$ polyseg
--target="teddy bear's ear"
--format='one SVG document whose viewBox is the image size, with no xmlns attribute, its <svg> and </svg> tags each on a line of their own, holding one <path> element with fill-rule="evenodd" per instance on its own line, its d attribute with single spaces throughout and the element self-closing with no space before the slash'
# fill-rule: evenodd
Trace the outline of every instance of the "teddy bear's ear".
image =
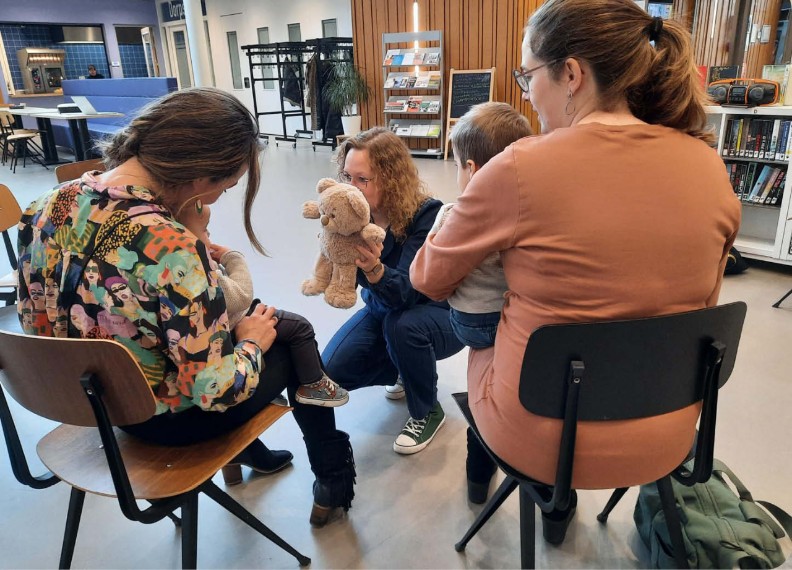
<svg viewBox="0 0 792 570">
<path fill-rule="evenodd" d="M 357 216 L 364 220 L 368 221 L 370 214 L 369 206 L 363 194 L 359 190 L 345 194 L 350 205 L 350 206 Z"/>
<path fill-rule="evenodd" d="M 317 187 L 317 193 L 321 193 L 328 188 L 339 183 L 331 178 L 323 178 L 318 181 Z"/>
</svg>

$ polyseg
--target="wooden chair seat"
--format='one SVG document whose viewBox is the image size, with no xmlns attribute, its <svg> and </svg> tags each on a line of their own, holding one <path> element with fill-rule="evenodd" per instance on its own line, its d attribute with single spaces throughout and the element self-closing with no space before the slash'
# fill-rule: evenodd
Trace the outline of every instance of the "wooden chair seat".
<svg viewBox="0 0 792 570">
<path fill-rule="evenodd" d="M 115 433 L 135 498 L 149 500 L 166 498 L 189 492 L 197 488 L 243 450 L 245 446 L 292 408 L 271 403 L 247 423 L 233 431 L 208 441 L 188 446 L 171 447 L 151 444 L 115 428 Z M 91 427 L 82 427 L 63 424 L 38 441 L 37 452 L 44 465 L 62 481 L 85 492 L 111 497 L 117 496 L 98 429 Z"/>
<path fill-rule="evenodd" d="M 310 559 L 297 551 L 215 484 L 212 479 L 217 472 L 291 408 L 270 403 L 239 428 L 206 442 L 189 446 L 166 446 L 147 443 L 124 432 L 114 426 L 135 424 L 149 420 L 157 410 L 155 397 L 134 355 L 122 344 L 110 340 L 38 337 L 19 334 L 19 325 L 15 307 L 4 307 L 0 312 L 0 382 L 0 418 L 13 472 L 19 482 L 36 489 L 43 489 L 63 481 L 72 486 L 59 568 L 70 568 L 86 493 L 115 497 L 122 512 L 128 519 L 150 524 L 168 517 L 181 527 L 183 568 L 195 568 L 197 563 L 198 497 L 203 493 L 262 535 L 296 558 L 301 567 L 310 564 Z M 5 397 L 6 392 L 28 411 L 62 424 L 39 441 L 36 451 L 50 472 L 36 477 L 30 471 L 14 420 Z M 141 509 L 139 500 L 149 501 L 150 506 Z"/>
</svg>

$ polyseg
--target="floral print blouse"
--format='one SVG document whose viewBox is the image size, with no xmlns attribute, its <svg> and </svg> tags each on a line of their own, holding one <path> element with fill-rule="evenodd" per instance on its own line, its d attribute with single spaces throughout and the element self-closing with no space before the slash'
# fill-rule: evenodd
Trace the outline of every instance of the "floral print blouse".
<svg viewBox="0 0 792 570">
<path fill-rule="evenodd" d="M 21 218 L 18 241 L 19 267 L 18 313 L 24 333 L 44 336 L 113 339 L 130 350 L 139 363 L 157 400 L 157 413 L 179 412 L 196 405 L 208 411 L 222 411 L 250 397 L 258 384 L 263 355 L 255 342 L 243 340 L 235 344 L 229 328 L 226 306 L 216 270 L 212 268 L 206 248 L 163 207 L 149 190 L 141 186 L 105 187 L 96 180 L 95 173 L 86 173 L 81 179 L 59 185 L 32 203 Z"/>
</svg>

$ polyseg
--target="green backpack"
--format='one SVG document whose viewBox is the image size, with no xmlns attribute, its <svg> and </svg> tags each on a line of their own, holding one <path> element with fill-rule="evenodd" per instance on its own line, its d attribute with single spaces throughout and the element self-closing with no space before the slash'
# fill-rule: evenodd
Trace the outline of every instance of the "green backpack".
<svg viewBox="0 0 792 570">
<path fill-rule="evenodd" d="M 671 479 L 681 524 L 689 568 L 776 568 L 785 562 L 784 554 L 778 540 L 784 536 L 784 531 L 757 503 L 761 504 L 776 517 L 788 534 L 792 537 L 792 517 L 774 505 L 761 501 L 755 502 L 750 493 L 735 475 L 721 462 L 715 459 L 712 477 L 706 482 L 687 487 Z M 675 568 L 672 546 L 656 484 L 641 486 L 633 518 L 643 541 L 650 550 L 652 568 Z M 728 477 L 738 492 L 739 496 L 727 485 L 724 476 Z"/>
</svg>

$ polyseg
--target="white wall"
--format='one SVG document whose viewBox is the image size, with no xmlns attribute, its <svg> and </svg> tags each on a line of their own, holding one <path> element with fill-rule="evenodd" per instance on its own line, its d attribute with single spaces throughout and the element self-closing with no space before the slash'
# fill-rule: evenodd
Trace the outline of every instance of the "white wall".
<svg viewBox="0 0 792 570">
<path fill-rule="evenodd" d="M 236 31 L 239 47 L 258 43 L 257 28 L 268 27 L 271 43 L 288 41 L 288 24 L 301 23 L 302 40 L 322 38 L 322 20 L 336 18 L 338 37 L 352 37 L 351 0 L 206 0 L 206 6 L 216 84 L 218 88 L 231 92 L 253 110 L 252 90 L 247 87 L 237 91 L 233 87 L 226 32 Z M 259 112 L 280 110 L 279 89 L 267 91 L 257 99 Z M 260 125 L 263 132 L 279 133 L 283 130 L 280 114 L 261 118 Z M 249 63 L 243 49 L 239 54 L 243 77 L 249 77 Z M 303 128 L 299 118 L 290 118 L 286 129 L 291 135 L 295 128 Z"/>
</svg>

